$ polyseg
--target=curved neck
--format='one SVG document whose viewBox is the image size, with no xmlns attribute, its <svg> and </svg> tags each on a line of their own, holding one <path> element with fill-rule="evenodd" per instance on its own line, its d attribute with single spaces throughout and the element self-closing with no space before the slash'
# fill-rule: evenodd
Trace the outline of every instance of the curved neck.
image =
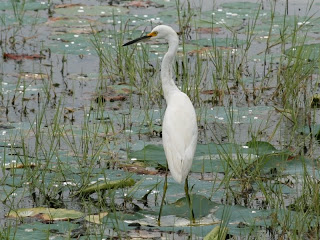
<svg viewBox="0 0 320 240">
<path fill-rule="evenodd" d="M 164 96 L 165 99 L 168 100 L 169 96 L 172 91 L 179 91 L 179 90 L 175 84 L 173 78 L 173 73 L 172 75 L 173 69 L 172 67 L 174 60 L 178 47 L 179 43 L 179 40 L 177 34 L 176 36 L 171 36 L 168 40 L 169 47 L 167 52 L 163 58 L 161 66 L 161 75 L 162 85 Z"/>
</svg>

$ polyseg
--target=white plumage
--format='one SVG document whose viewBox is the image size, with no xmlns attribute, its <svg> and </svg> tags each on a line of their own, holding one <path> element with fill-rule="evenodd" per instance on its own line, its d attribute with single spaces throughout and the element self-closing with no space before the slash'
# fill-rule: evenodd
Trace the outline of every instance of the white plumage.
<svg viewBox="0 0 320 240">
<path fill-rule="evenodd" d="M 172 74 L 172 67 L 179 43 L 178 35 L 170 26 L 161 25 L 154 28 L 151 33 L 156 31 L 158 35 L 152 38 L 163 38 L 167 40 L 169 45 L 169 48 L 163 59 L 161 66 L 161 74 L 162 86 L 167 106 L 164 117 L 162 130 L 163 144 L 169 168 L 174 179 L 179 183 L 183 183 L 188 175 L 191 168 L 197 142 L 197 127 L 196 114 L 193 106 L 188 96 L 177 88 L 174 82 Z"/>
<path fill-rule="evenodd" d="M 124 44 L 126 46 L 143 40 L 163 38 L 168 42 L 169 47 L 167 52 L 163 58 L 161 66 L 161 76 L 163 92 L 167 105 L 163 122 L 162 134 L 163 138 L 163 144 L 166 157 L 170 171 L 173 177 L 178 183 L 182 183 L 186 179 L 191 168 L 194 155 L 197 143 L 197 127 L 196 114 L 193 106 L 188 96 L 177 88 L 174 82 L 172 74 L 172 67 L 177 51 L 179 43 L 179 39 L 177 34 L 171 27 L 164 25 L 159 25 L 152 30 L 152 32 L 144 36 Z"/>
<path fill-rule="evenodd" d="M 124 44 L 126 46 L 143 40 L 163 38 L 168 42 L 169 47 L 167 52 L 163 58 L 161 66 L 161 76 L 163 92 L 167 105 L 163 121 L 162 130 L 163 145 L 169 169 L 173 177 L 178 183 L 183 183 L 185 180 L 185 189 L 186 195 L 191 211 L 191 218 L 194 223 L 194 215 L 191 200 L 188 193 L 188 184 L 187 177 L 192 165 L 193 158 L 196 149 L 198 132 L 197 127 L 197 123 L 195 110 L 188 96 L 184 93 L 180 91 L 174 82 L 172 71 L 172 67 L 177 51 L 179 43 L 179 39 L 177 34 L 171 27 L 164 25 L 159 25 L 152 30 L 152 32 L 144 36 Z M 159 214 L 158 223 L 160 225 L 161 214 L 167 188 L 167 178 L 166 176 L 164 186 L 164 191 Z"/>
<path fill-rule="evenodd" d="M 179 183 L 183 183 L 187 176 L 191 168 L 197 142 L 197 130 L 196 115 L 192 104 L 187 95 L 179 91 L 171 93 L 170 100 L 167 100 L 167 107 L 163 121 L 162 135 L 163 144 L 169 168 L 174 179 Z"/>
</svg>

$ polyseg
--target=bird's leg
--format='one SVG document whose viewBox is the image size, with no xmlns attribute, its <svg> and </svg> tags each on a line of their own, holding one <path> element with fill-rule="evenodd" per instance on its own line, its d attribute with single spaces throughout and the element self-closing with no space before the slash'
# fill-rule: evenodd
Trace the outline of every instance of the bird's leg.
<svg viewBox="0 0 320 240">
<path fill-rule="evenodd" d="M 190 211 L 191 217 L 192 224 L 193 223 L 195 223 L 195 219 L 194 214 L 193 207 L 190 197 L 189 193 L 188 180 L 188 176 L 185 181 L 185 192 L 186 196 Z"/>
<path fill-rule="evenodd" d="M 168 164 L 166 167 L 165 180 L 163 190 L 163 195 L 160 207 L 158 218 L 158 226 L 160 226 L 160 221 L 162 213 L 163 205 L 164 205 L 165 197 L 167 189 L 167 182 L 168 168 Z"/>
</svg>

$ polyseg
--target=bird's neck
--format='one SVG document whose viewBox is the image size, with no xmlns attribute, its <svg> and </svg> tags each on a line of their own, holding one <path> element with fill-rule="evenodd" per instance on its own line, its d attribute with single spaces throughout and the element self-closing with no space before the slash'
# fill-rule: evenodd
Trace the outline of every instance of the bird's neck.
<svg viewBox="0 0 320 240">
<path fill-rule="evenodd" d="M 167 102 L 168 101 L 170 94 L 174 92 L 175 91 L 180 91 L 175 84 L 173 78 L 173 65 L 174 59 L 176 55 L 179 43 L 179 41 L 178 36 L 174 36 L 167 40 L 169 45 L 168 51 L 163 58 L 161 66 L 161 75 L 162 85 L 164 96 Z"/>
</svg>

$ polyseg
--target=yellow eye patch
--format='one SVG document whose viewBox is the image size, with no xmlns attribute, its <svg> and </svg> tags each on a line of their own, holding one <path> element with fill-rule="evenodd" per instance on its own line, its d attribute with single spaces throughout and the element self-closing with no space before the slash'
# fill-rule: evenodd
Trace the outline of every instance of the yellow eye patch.
<svg viewBox="0 0 320 240">
<path fill-rule="evenodd" d="M 147 35 L 147 36 L 152 37 L 153 37 L 157 36 L 158 32 L 156 31 L 154 31 L 148 34 Z"/>
</svg>

